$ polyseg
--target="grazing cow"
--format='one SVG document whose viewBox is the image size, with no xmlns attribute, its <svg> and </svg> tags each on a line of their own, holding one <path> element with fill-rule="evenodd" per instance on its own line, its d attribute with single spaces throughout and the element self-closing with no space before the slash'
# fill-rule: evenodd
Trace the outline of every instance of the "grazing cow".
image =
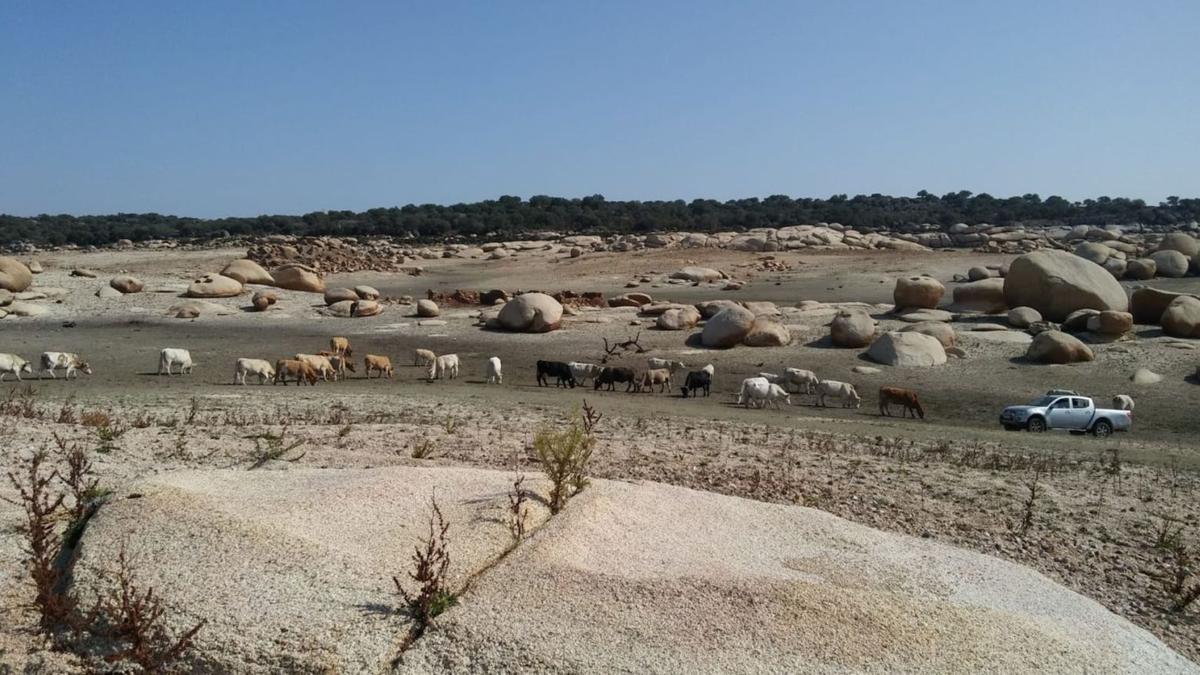
<svg viewBox="0 0 1200 675">
<path fill-rule="evenodd" d="M 782 382 L 785 378 L 783 376 L 778 374 L 767 372 L 760 372 L 755 376 L 765 379 L 769 382 L 775 384 Z"/>
<path fill-rule="evenodd" d="M 576 385 L 576 381 L 572 372 L 568 364 L 564 362 L 538 360 L 536 363 L 536 379 L 538 386 L 548 386 L 548 378 L 552 377 L 556 378 L 556 386 L 568 386 L 573 389 Z"/>
<path fill-rule="evenodd" d="M 378 377 L 381 378 L 385 375 L 390 379 L 393 374 L 393 367 L 389 357 L 378 355 L 367 354 L 364 359 L 365 376 L 369 379 L 372 372 L 378 372 Z"/>
<path fill-rule="evenodd" d="M 275 375 L 274 384 L 282 383 L 287 387 L 287 377 L 294 376 L 298 387 L 305 382 L 314 387 L 318 379 L 318 374 L 311 364 L 300 360 L 292 359 L 279 359 L 275 365 Z"/>
<path fill-rule="evenodd" d="M 22 381 L 21 373 L 32 374 L 33 370 L 31 364 L 20 357 L 12 354 L 0 354 L 0 381 L 3 381 L 4 376 L 10 373 L 15 374 L 17 381 Z"/>
<path fill-rule="evenodd" d="M 757 391 L 764 392 L 768 391 L 771 383 L 765 378 L 758 376 L 743 379 L 739 392 L 737 403 L 739 405 L 748 405 L 750 397 L 749 391 L 753 389 Z"/>
<path fill-rule="evenodd" d="M 436 358 L 436 354 L 432 350 L 418 348 L 413 350 L 413 366 L 427 366 L 433 363 Z"/>
<path fill-rule="evenodd" d="M 647 358 L 648 368 L 653 370 L 658 369 L 665 369 L 669 371 L 672 376 L 678 371 L 687 368 L 683 362 L 652 357 Z"/>
<path fill-rule="evenodd" d="M 1121 394 L 1113 397 L 1112 402 L 1113 408 L 1119 410 L 1127 410 L 1132 412 L 1134 409 L 1134 400 L 1128 395 Z"/>
<path fill-rule="evenodd" d="M 614 391 L 616 383 L 623 382 L 627 384 L 626 392 L 628 393 L 634 387 L 637 377 L 636 373 L 633 369 L 624 367 L 602 367 L 595 378 L 594 385 L 594 390 L 600 390 L 603 386 L 607 385 L 607 391 Z"/>
<path fill-rule="evenodd" d="M 330 341 L 330 346 L 334 355 L 348 357 L 352 357 L 352 350 L 348 339 L 344 337 L 333 337 Z"/>
<path fill-rule="evenodd" d="M 749 378 L 743 382 L 743 387 L 739 397 L 739 402 L 747 406 L 764 407 L 769 403 L 780 409 L 779 401 L 783 401 L 789 405 L 791 404 L 790 395 L 780 385 L 767 382 L 760 378 Z"/>
<path fill-rule="evenodd" d="M 581 386 L 585 384 L 588 379 L 594 379 L 602 367 L 596 364 L 580 362 L 569 362 L 568 365 L 577 384 Z"/>
<path fill-rule="evenodd" d="M 296 354 L 293 359 L 299 361 L 309 364 L 313 369 L 324 381 L 329 381 L 331 377 L 334 382 L 338 380 L 338 372 L 333 365 L 331 358 L 317 354 Z"/>
<path fill-rule="evenodd" d="M 502 365 L 499 357 L 493 356 L 488 359 L 486 363 L 486 384 L 502 384 Z"/>
<path fill-rule="evenodd" d="M 703 367 L 701 370 L 709 374 L 710 378 L 715 376 L 715 367 L 710 363 Z"/>
<path fill-rule="evenodd" d="M 822 380 L 817 387 L 818 404 L 823 407 L 827 406 L 825 400 L 828 397 L 841 399 L 844 407 L 848 407 L 861 408 L 861 399 L 853 385 L 848 383 L 830 380 Z"/>
<path fill-rule="evenodd" d="M 235 383 L 239 384 L 246 385 L 246 379 L 248 375 L 258 376 L 260 385 L 265 384 L 269 380 L 273 380 L 276 374 L 275 370 L 268 361 L 259 359 L 243 358 L 238 358 L 235 363 Z"/>
<path fill-rule="evenodd" d="M 813 394 L 820 381 L 813 371 L 794 368 L 787 368 L 782 378 L 784 387 L 790 391 L 794 387 L 796 393 Z"/>
<path fill-rule="evenodd" d="M 925 416 L 923 408 L 915 391 L 908 389 L 884 386 L 879 388 L 879 407 L 881 415 L 891 416 L 889 405 L 898 404 L 903 406 L 902 417 L 910 414 L 914 419 L 919 415 L 922 420 Z"/>
<path fill-rule="evenodd" d="M 60 368 L 65 369 L 65 376 L 68 381 L 73 373 L 78 379 L 80 371 L 91 376 L 92 370 L 89 365 L 80 358 L 77 354 L 60 352 L 43 352 L 40 358 L 42 371 L 39 375 L 39 379 L 47 373 L 54 379 L 55 375 L 55 370 Z"/>
<path fill-rule="evenodd" d="M 661 369 L 652 369 L 642 372 L 638 380 L 636 389 L 639 393 L 644 390 L 649 391 L 653 391 L 653 385 L 659 385 L 659 393 L 661 393 L 671 386 L 671 370 L 663 368 Z"/>
<path fill-rule="evenodd" d="M 428 380 L 439 379 L 454 379 L 458 376 L 459 370 L 459 357 L 455 354 L 440 355 L 429 365 L 428 376 Z"/>
<path fill-rule="evenodd" d="M 189 351 L 185 349 L 173 348 L 165 348 L 161 350 L 159 363 L 158 374 L 161 375 L 165 372 L 168 376 L 172 374 L 171 369 L 172 365 L 179 365 L 180 369 L 179 374 L 190 374 L 194 365 Z"/>
<path fill-rule="evenodd" d="M 692 371 L 687 374 L 684 385 L 681 387 L 684 398 L 688 397 L 690 392 L 692 396 L 698 396 L 697 390 L 703 389 L 705 397 L 709 396 L 711 384 L 711 375 L 706 371 L 700 370 L 698 371 Z"/>
<path fill-rule="evenodd" d="M 345 379 L 347 369 L 352 373 L 356 372 L 355 366 L 352 360 L 347 356 L 332 356 L 329 361 L 340 379 Z"/>
</svg>

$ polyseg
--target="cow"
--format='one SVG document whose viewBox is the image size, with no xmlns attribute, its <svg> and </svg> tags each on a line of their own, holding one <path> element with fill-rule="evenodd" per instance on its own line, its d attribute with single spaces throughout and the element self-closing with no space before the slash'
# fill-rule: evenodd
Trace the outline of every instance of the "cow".
<svg viewBox="0 0 1200 675">
<path fill-rule="evenodd" d="M 253 375 L 258 377 L 260 386 L 275 377 L 275 370 L 269 362 L 265 360 L 248 358 L 238 358 L 235 363 L 235 384 L 246 385 L 246 380 L 248 375 Z"/>
<path fill-rule="evenodd" d="M 649 391 L 653 391 L 653 385 L 659 385 L 659 392 L 662 393 L 671 386 L 671 373 L 668 368 L 644 370 L 640 375 L 637 382 L 636 391 L 640 392 L 644 390 Z"/>
<path fill-rule="evenodd" d="M 608 391 L 614 391 L 616 383 L 622 382 L 627 383 L 626 393 L 632 390 L 638 376 L 633 369 L 624 367 L 603 367 L 597 375 L 594 382 L 594 389 L 599 390 L 606 384 Z"/>
<path fill-rule="evenodd" d="M 429 380 L 438 379 L 454 379 L 458 376 L 459 370 L 459 357 L 455 354 L 437 356 L 433 362 L 429 364 L 428 377 Z"/>
<path fill-rule="evenodd" d="M 843 407 L 848 407 L 861 408 L 861 399 L 853 385 L 848 383 L 830 380 L 822 380 L 817 387 L 818 404 L 823 407 L 827 406 L 824 400 L 828 397 L 842 399 Z"/>
<path fill-rule="evenodd" d="M 334 369 L 340 379 L 345 379 L 347 369 L 352 373 L 356 372 L 355 366 L 352 360 L 347 356 L 335 356 L 330 357 L 330 362 Z"/>
<path fill-rule="evenodd" d="M 432 350 L 418 348 L 413 350 L 413 366 L 427 366 L 433 362 L 436 358 L 436 355 Z"/>
<path fill-rule="evenodd" d="M 711 375 L 705 370 L 692 371 L 687 374 L 684 384 L 681 388 L 683 397 L 687 398 L 690 392 L 692 396 L 698 397 L 697 390 L 703 390 L 706 397 L 710 395 L 711 379 Z"/>
<path fill-rule="evenodd" d="M 488 359 L 485 366 L 486 374 L 486 384 L 502 384 L 502 365 L 499 357 L 493 356 Z"/>
<path fill-rule="evenodd" d="M 17 381 L 22 381 L 21 373 L 32 374 L 33 370 L 31 364 L 19 356 L 11 354 L 0 354 L 0 381 L 3 381 L 4 376 L 10 373 L 15 374 Z"/>
<path fill-rule="evenodd" d="M 296 354 L 293 359 L 299 361 L 309 364 L 313 369 L 324 381 L 329 381 L 332 376 L 333 381 L 337 381 L 338 377 L 338 372 L 334 367 L 330 357 L 317 354 Z"/>
<path fill-rule="evenodd" d="M 916 392 L 910 389 L 882 386 L 879 390 L 879 407 L 881 415 L 891 416 L 889 405 L 898 404 L 903 406 L 902 416 L 911 415 L 914 419 L 919 415 L 921 419 L 925 419 L 925 413 Z"/>
<path fill-rule="evenodd" d="M 1113 408 L 1119 410 L 1127 410 L 1132 412 L 1134 409 L 1134 400 L 1128 395 L 1120 394 L 1113 397 L 1112 403 Z"/>
<path fill-rule="evenodd" d="M 601 366 L 592 363 L 576 362 L 569 362 L 568 365 L 577 384 L 581 386 L 585 384 L 588 379 L 593 379 L 599 372 Z"/>
<path fill-rule="evenodd" d="M 282 383 L 287 387 L 287 376 L 294 376 L 298 387 L 305 382 L 314 387 L 318 379 L 317 371 L 310 363 L 295 359 L 279 359 L 275 365 L 275 375 L 274 384 Z"/>
<path fill-rule="evenodd" d="M 739 402 L 746 406 L 765 407 L 766 404 L 771 403 L 779 410 L 779 400 L 791 405 L 790 397 L 787 391 L 777 384 L 766 382 L 761 378 L 749 378 L 743 382 L 743 387 L 739 397 Z"/>
<path fill-rule="evenodd" d="M 372 372 L 377 372 L 380 379 L 385 375 L 390 379 L 393 374 L 393 367 L 389 357 L 378 355 L 367 354 L 364 359 L 364 366 L 366 377 L 369 378 Z"/>
<path fill-rule="evenodd" d="M 179 374 L 190 374 L 194 366 L 190 353 L 187 349 L 171 348 L 163 348 L 160 353 L 158 375 L 167 374 L 168 376 L 172 375 L 171 368 L 174 365 L 179 365 L 180 369 Z"/>
<path fill-rule="evenodd" d="M 330 347 L 334 355 L 348 357 L 352 357 L 353 353 L 348 339 L 344 337 L 333 337 L 330 341 Z"/>
<path fill-rule="evenodd" d="M 760 376 L 744 378 L 740 387 L 737 402 L 738 405 L 749 405 L 750 397 L 750 390 L 764 392 L 768 391 L 771 383 L 768 379 Z"/>
<path fill-rule="evenodd" d="M 816 388 L 820 381 L 813 371 L 794 368 L 787 368 L 782 377 L 782 385 L 790 391 L 794 387 L 796 393 L 812 394 L 816 392 Z"/>
<path fill-rule="evenodd" d="M 665 369 L 669 371 L 672 376 L 679 370 L 683 370 L 686 366 L 683 362 L 653 357 L 647 359 L 648 369 Z"/>
<path fill-rule="evenodd" d="M 539 387 L 544 386 L 548 386 L 548 378 L 552 377 L 556 378 L 556 386 L 568 386 L 573 389 L 576 385 L 576 381 L 568 364 L 564 362 L 538 360 L 536 363 L 536 380 Z"/>
<path fill-rule="evenodd" d="M 42 352 L 40 359 L 41 365 L 40 380 L 47 372 L 52 379 L 56 379 L 55 370 L 60 368 L 65 369 L 65 378 L 69 380 L 73 373 L 77 379 L 80 371 L 91 376 L 92 370 L 87 362 L 82 360 L 77 354 L 60 352 Z"/>
</svg>

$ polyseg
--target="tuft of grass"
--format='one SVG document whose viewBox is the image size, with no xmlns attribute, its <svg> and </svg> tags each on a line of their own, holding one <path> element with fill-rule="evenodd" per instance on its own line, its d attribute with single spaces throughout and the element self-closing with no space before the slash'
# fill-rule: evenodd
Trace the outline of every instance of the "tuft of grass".
<svg viewBox="0 0 1200 675">
<path fill-rule="evenodd" d="M 451 415 L 447 415 L 443 421 L 443 428 L 447 435 L 453 435 L 460 426 L 459 420 Z"/>
<path fill-rule="evenodd" d="M 1041 475 L 1040 469 L 1035 469 L 1029 483 L 1027 484 L 1028 494 L 1023 506 L 1022 518 L 1019 527 L 1019 532 L 1023 535 L 1033 526 L 1035 513 L 1036 504 L 1039 494 L 1039 483 Z"/>
<path fill-rule="evenodd" d="M 434 456 L 438 446 L 436 441 L 428 436 L 412 442 L 411 457 L 415 459 L 426 459 Z"/>
<path fill-rule="evenodd" d="M 189 407 L 185 414 L 185 419 L 184 424 L 189 426 L 194 424 L 201 410 L 200 400 L 197 397 L 193 396 L 190 401 Z"/>
<path fill-rule="evenodd" d="M 111 427 L 114 423 L 112 418 L 106 411 L 100 410 L 88 410 L 81 413 L 79 417 L 79 421 L 83 426 L 96 428 L 105 427 Z"/>
<path fill-rule="evenodd" d="M 509 503 L 509 528 L 515 543 L 519 543 L 525 537 L 528 514 L 526 503 L 529 494 L 523 487 L 525 476 L 518 473 L 514 479 L 511 490 L 508 495 Z"/>
<path fill-rule="evenodd" d="M 1200 579 L 1191 580 L 1195 573 L 1195 560 L 1191 551 L 1187 546 L 1181 543 L 1173 548 L 1168 590 L 1172 600 L 1170 611 L 1176 613 L 1184 611 L 1200 597 Z"/>
<path fill-rule="evenodd" d="M 1181 546 L 1184 526 L 1180 520 L 1167 515 L 1159 515 L 1159 520 L 1154 526 L 1154 537 L 1153 547 L 1158 550 L 1171 551 Z"/>
<path fill-rule="evenodd" d="M 535 435 L 533 442 L 535 454 L 552 486 L 549 501 L 552 514 L 559 513 L 569 498 L 586 487 L 588 483 L 587 470 L 596 439 L 586 429 L 587 417 L 577 409 L 567 427 L 559 431 L 552 428 L 544 428 Z"/>
<path fill-rule="evenodd" d="M 445 520 L 436 499 L 436 495 L 432 495 L 427 537 L 416 546 L 411 559 L 412 569 L 406 575 L 419 586 L 415 593 L 407 591 L 398 576 L 392 578 L 398 593 L 404 602 L 407 612 L 414 622 L 413 632 L 408 639 L 410 643 L 422 634 L 433 619 L 457 602 L 457 597 L 447 586 L 447 575 L 451 560 L 449 552 L 448 524 Z"/>
<path fill-rule="evenodd" d="M 261 467 L 271 461 L 283 459 L 287 454 L 304 444 L 304 440 L 300 439 L 290 442 L 286 440 L 287 429 L 285 424 L 277 435 L 269 432 L 249 437 L 255 440 L 255 450 L 249 470 L 253 470 Z M 295 462 L 304 457 L 306 453 L 301 454 L 285 461 Z"/>
<path fill-rule="evenodd" d="M 72 395 L 63 401 L 55 421 L 59 424 L 67 424 L 74 425 L 77 421 L 77 416 L 74 404 L 74 396 Z"/>
</svg>

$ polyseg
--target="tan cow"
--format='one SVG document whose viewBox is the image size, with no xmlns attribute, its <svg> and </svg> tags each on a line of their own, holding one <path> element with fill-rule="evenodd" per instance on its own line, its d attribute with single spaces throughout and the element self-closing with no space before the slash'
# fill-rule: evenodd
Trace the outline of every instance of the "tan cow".
<svg viewBox="0 0 1200 675">
<path fill-rule="evenodd" d="M 364 359 L 365 372 L 366 377 L 370 378 L 372 372 L 378 372 L 381 379 L 384 375 L 390 379 L 393 374 L 393 367 L 389 357 L 379 355 L 367 354 Z"/>
<path fill-rule="evenodd" d="M 654 385 L 659 385 L 659 393 L 663 392 L 670 387 L 671 381 L 671 370 L 664 368 L 650 369 L 643 372 L 638 379 L 636 390 L 640 392 L 644 390 L 651 391 Z"/>
<path fill-rule="evenodd" d="M 330 346 L 332 351 L 335 355 L 348 357 L 352 357 L 352 351 L 349 340 L 344 337 L 333 337 L 330 341 Z"/>
<path fill-rule="evenodd" d="M 298 386 L 306 381 L 311 386 L 315 386 L 318 378 L 317 372 L 310 364 L 303 361 L 291 359 L 281 359 L 276 362 L 274 384 L 282 383 L 286 386 L 288 377 L 293 375 Z"/>
</svg>

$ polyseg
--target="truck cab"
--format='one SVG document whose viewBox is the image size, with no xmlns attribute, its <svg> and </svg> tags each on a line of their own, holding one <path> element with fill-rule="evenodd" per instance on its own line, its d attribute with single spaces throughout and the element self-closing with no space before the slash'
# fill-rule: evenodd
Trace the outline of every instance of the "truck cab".
<svg viewBox="0 0 1200 675">
<path fill-rule="evenodd" d="M 1091 398 L 1066 390 L 1052 390 L 1028 405 L 1006 407 L 1000 417 L 1000 422 L 1005 429 L 1013 431 L 1023 429 L 1033 432 L 1042 432 L 1050 430 L 1065 430 L 1075 433 L 1091 432 L 1097 436 L 1105 437 L 1116 431 L 1128 431 L 1132 423 L 1132 413 L 1128 411 L 1097 408 Z"/>
</svg>

